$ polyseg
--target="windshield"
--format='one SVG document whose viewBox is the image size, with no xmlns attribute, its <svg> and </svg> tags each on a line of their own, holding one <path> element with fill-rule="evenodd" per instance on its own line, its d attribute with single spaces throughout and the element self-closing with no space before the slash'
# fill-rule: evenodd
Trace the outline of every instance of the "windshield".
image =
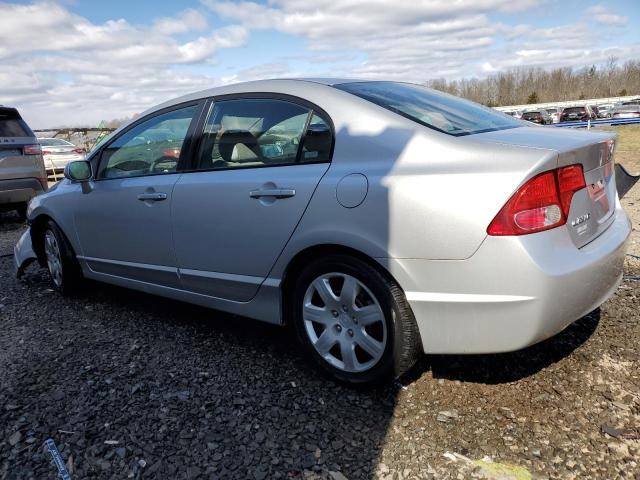
<svg viewBox="0 0 640 480">
<path fill-rule="evenodd" d="M 459 136 L 524 126 L 521 122 L 493 109 L 444 93 L 413 84 L 379 81 L 373 82 L 358 82 L 334 85 L 339 89 L 353 94 L 433 129 L 452 135 Z"/>
</svg>

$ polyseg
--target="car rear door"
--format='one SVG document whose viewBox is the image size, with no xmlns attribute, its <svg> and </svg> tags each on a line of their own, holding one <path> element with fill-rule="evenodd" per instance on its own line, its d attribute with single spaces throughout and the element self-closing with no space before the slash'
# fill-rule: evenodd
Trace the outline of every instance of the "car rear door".
<svg viewBox="0 0 640 480">
<path fill-rule="evenodd" d="M 120 134 L 103 147 L 94 180 L 84 192 L 74 209 L 76 230 L 82 250 L 81 257 L 94 272 L 164 286 L 179 287 L 172 238 L 171 205 L 174 186 L 180 176 L 181 163 L 187 156 L 193 128 L 203 105 L 196 102 L 167 109 L 144 118 Z"/>
<path fill-rule="evenodd" d="M 173 232 L 179 274 L 184 288 L 195 293 L 236 301 L 248 301 L 254 296 L 286 244 L 303 214 L 317 185 L 329 166 L 333 137 L 330 119 L 313 106 L 301 101 L 278 98 L 227 98 L 218 98 L 210 105 L 191 172 L 185 172 L 175 185 L 172 204 Z"/>
</svg>

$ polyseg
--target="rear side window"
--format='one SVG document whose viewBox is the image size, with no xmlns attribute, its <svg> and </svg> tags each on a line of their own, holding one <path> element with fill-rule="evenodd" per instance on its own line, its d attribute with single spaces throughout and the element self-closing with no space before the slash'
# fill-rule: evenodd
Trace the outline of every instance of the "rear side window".
<svg viewBox="0 0 640 480">
<path fill-rule="evenodd" d="M 6 110 L 0 109 L 0 137 L 31 137 L 34 135 L 26 124 L 14 110 Z"/>
<path fill-rule="evenodd" d="M 523 126 L 520 122 L 490 108 L 447 94 L 417 85 L 392 82 L 355 82 L 336 85 L 336 88 L 353 94 L 433 129 L 452 135 L 457 136 L 519 127 Z"/>
<path fill-rule="evenodd" d="M 196 168 L 200 170 L 267 167 L 303 163 L 312 163 L 329 161 L 332 140 L 332 133 L 326 122 L 309 108 L 292 102 L 276 99 L 233 99 L 214 102 L 207 120 L 198 152 Z"/>
</svg>

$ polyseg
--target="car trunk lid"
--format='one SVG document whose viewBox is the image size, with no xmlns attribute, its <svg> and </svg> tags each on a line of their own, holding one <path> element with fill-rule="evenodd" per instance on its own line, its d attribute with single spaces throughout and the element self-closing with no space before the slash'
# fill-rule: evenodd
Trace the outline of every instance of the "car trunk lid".
<svg viewBox="0 0 640 480">
<path fill-rule="evenodd" d="M 567 228 L 576 247 L 581 248 L 604 232 L 614 222 L 616 203 L 616 188 L 613 157 L 615 145 L 615 134 L 607 132 L 593 132 L 571 131 L 540 127 L 525 127 L 479 134 L 478 139 L 504 144 L 557 151 L 557 165 L 548 165 L 548 169 L 578 164 L 582 166 L 584 173 L 586 188 L 578 191 L 573 195 L 566 224 L 563 228 Z"/>
</svg>

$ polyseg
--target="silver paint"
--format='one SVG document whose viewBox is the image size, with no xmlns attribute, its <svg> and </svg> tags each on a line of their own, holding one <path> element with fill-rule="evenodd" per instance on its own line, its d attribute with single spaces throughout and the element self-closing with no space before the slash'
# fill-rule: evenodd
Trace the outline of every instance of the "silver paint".
<svg viewBox="0 0 640 480">
<path fill-rule="evenodd" d="M 286 94 L 303 98 L 322 107 L 335 125 L 335 145 L 332 163 L 286 167 L 199 172 L 97 181 L 81 185 L 63 179 L 55 189 L 32 200 L 29 216 L 32 221 L 43 214 L 54 219 L 67 236 L 87 277 L 274 323 L 282 323 L 280 286 L 293 257 L 309 248 L 325 245 L 351 248 L 385 268 L 404 291 L 418 323 L 425 352 L 466 353 L 515 350 L 549 337 L 606 300 L 614 291 L 620 279 L 630 223 L 616 196 L 614 175 L 605 168 L 611 157 L 613 134 L 531 126 L 459 137 L 439 133 L 331 86 L 339 81 L 325 80 L 267 80 L 227 86 L 196 93 L 168 102 L 142 114 L 186 101 L 242 92 Z M 595 190 L 606 197 L 595 198 L 586 188 L 574 194 L 569 219 L 592 212 L 580 236 L 570 224 L 537 234 L 513 237 L 487 237 L 487 226 L 517 188 L 537 173 L 573 163 L 583 164 L 588 185 L 603 186 Z M 345 208 L 336 200 L 339 181 L 353 174 L 367 176 L 366 198 L 356 208 Z M 266 202 L 249 194 L 266 186 L 296 191 L 294 196 Z M 17 266 L 34 257 L 28 233 L 15 248 Z M 149 205 L 136 199 L 142 193 L 165 192 L 167 200 Z M 340 189 L 340 197 L 362 196 L 362 185 L 346 186 Z"/>
</svg>

